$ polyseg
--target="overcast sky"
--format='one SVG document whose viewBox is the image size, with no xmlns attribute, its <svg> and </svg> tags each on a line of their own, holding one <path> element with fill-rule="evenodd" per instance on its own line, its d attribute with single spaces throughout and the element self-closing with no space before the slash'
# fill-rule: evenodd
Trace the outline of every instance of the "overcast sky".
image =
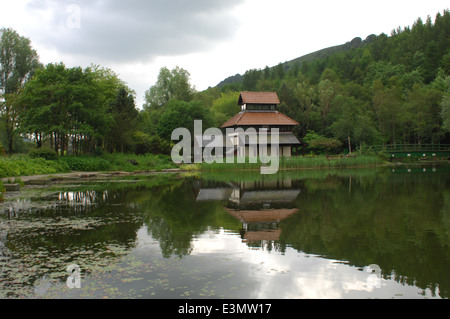
<svg viewBox="0 0 450 319">
<path fill-rule="evenodd" d="M 227 77 L 238 73 L 242 74 L 249 69 L 275 65 L 321 49 L 345 43 L 356 37 L 364 39 L 371 34 L 391 33 L 393 29 L 412 25 L 420 16 L 424 21 L 428 15 L 434 20 L 437 13 L 449 8 L 448 0 L 383 0 L 373 1 L 351 0 L 317 0 L 313 1 L 293 0 L 74 0 L 0 0 L 0 27 L 10 27 L 31 40 L 40 57 L 42 63 L 63 62 L 69 67 L 95 64 L 112 69 L 137 93 L 137 106 L 141 107 L 145 91 L 155 83 L 160 69 L 165 66 L 171 69 L 178 65 L 190 72 L 192 84 L 199 90 L 214 86 Z"/>
</svg>

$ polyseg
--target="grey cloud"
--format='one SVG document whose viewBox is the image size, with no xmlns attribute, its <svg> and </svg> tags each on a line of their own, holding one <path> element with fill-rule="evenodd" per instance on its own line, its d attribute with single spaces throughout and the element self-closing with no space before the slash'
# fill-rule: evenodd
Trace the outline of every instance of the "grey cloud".
<svg viewBox="0 0 450 319">
<path fill-rule="evenodd" d="M 159 55 L 177 55 L 198 52 L 206 49 L 218 42 L 231 36 L 237 31 L 238 24 L 231 14 L 231 9 L 244 0 L 155 0 L 148 1 L 140 0 L 71 0 L 32 0 L 27 7 L 28 12 L 36 17 L 40 17 L 43 23 L 32 31 L 34 37 L 46 45 L 54 48 L 63 53 L 68 53 L 117 62 L 147 61 Z"/>
</svg>

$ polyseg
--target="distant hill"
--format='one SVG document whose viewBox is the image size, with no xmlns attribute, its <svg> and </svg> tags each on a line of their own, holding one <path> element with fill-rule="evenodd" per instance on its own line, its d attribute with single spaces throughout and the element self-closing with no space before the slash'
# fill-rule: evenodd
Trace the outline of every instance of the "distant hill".
<svg viewBox="0 0 450 319">
<path fill-rule="evenodd" d="M 325 58 L 334 54 L 337 53 L 361 47 L 372 42 L 376 37 L 376 35 L 370 35 L 364 41 L 359 37 L 355 38 L 352 40 L 344 44 L 323 49 L 303 56 L 281 64 L 286 68 L 286 71 L 297 64 L 299 66 L 305 62 L 310 62 L 319 59 Z M 243 82 L 243 75 L 237 74 L 227 78 L 219 83 L 217 87 L 221 88 L 227 85 L 239 83 Z"/>
</svg>

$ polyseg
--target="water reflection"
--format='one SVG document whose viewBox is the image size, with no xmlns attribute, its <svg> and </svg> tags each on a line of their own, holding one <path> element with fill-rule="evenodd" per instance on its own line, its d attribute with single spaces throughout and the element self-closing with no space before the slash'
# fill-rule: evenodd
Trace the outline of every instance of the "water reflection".
<svg viewBox="0 0 450 319">
<path fill-rule="evenodd" d="M 227 205 L 222 208 L 242 224 L 242 228 L 240 232 L 243 240 L 252 246 L 256 246 L 265 247 L 271 249 L 275 242 L 279 240 L 282 231 L 278 224 L 300 211 L 294 206 L 294 202 L 300 193 L 299 183 L 289 178 L 279 180 L 262 180 L 231 182 L 224 184 L 216 184 L 205 181 L 197 181 L 193 184 L 197 194 L 197 202 L 208 201 L 227 201 Z"/>
<path fill-rule="evenodd" d="M 449 298 L 450 284 L 447 272 L 450 265 L 449 245 L 450 213 L 450 175 L 446 169 L 437 168 L 417 171 L 407 170 L 303 171 L 284 172 L 272 177 L 249 173 L 204 174 L 192 177 L 147 177 L 134 183 L 87 185 L 81 190 L 51 191 L 8 201 L 0 207 L 0 297 L 35 296 L 59 296 L 95 298 L 111 297 L 174 298 L 206 297 L 235 298 Z M 67 291 L 64 287 L 67 264 L 79 264 L 90 284 L 80 291 Z M 380 266 L 380 288 L 370 285 L 367 265 Z"/>
<path fill-rule="evenodd" d="M 25 297 L 37 291 L 39 296 L 43 293 L 42 286 L 46 292 L 53 282 L 64 282 L 67 276 L 66 267 L 74 262 L 85 268 L 85 274 L 106 266 L 118 257 L 126 255 L 135 243 L 137 230 L 142 224 L 138 211 L 129 211 L 125 213 L 120 209 L 125 201 L 126 192 L 114 192 L 106 191 L 76 191 L 50 192 L 39 193 L 44 196 L 34 197 L 25 192 L 24 197 L 9 201 L 2 204 L 0 216 L 0 298 L 10 298 Z"/>
</svg>

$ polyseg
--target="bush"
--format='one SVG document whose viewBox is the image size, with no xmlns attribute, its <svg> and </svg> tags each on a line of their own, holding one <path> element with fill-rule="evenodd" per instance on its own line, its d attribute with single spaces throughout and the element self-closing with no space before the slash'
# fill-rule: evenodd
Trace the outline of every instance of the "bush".
<svg viewBox="0 0 450 319">
<path fill-rule="evenodd" d="M 140 132 L 136 132 L 133 136 L 134 153 L 137 155 L 154 154 L 163 154 L 168 155 L 171 153 L 171 149 L 170 144 L 166 141 L 157 136 L 150 136 L 144 133 Z"/>
<path fill-rule="evenodd" d="M 46 148 L 41 148 L 33 150 L 32 150 L 29 154 L 30 157 L 34 159 L 38 158 L 42 158 L 44 159 L 53 161 L 58 160 L 59 157 L 57 153 L 53 150 Z"/>
<path fill-rule="evenodd" d="M 88 172 L 101 171 L 106 171 L 111 170 L 111 163 L 103 158 L 95 157 L 64 157 L 60 159 L 67 164 L 71 171 L 80 171 L 80 172 L 84 171 Z"/>
<path fill-rule="evenodd" d="M 28 156 L 15 155 L 11 157 L 5 158 L 0 158 L 0 177 L 4 178 L 9 177 L 28 176 L 35 175 L 47 174 L 62 173 L 69 171 L 69 167 L 65 163 L 61 161 L 50 161 L 43 158 L 37 158 L 33 159 Z"/>
</svg>

